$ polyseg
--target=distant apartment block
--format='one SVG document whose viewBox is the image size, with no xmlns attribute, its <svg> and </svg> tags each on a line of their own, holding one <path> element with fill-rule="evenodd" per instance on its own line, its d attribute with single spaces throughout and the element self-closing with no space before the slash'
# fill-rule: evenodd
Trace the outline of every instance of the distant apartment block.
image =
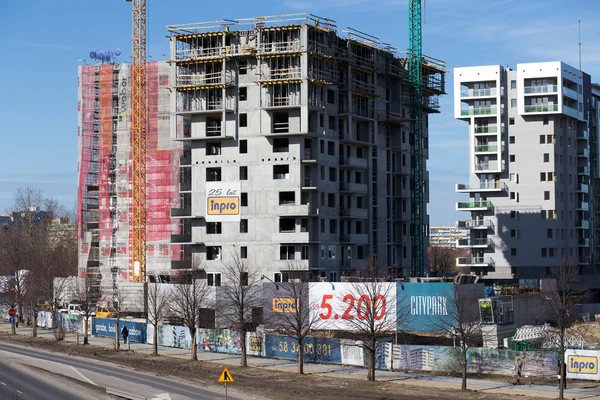
<svg viewBox="0 0 600 400">
<path fill-rule="evenodd" d="M 430 246 L 447 247 L 457 247 L 458 241 L 463 241 L 469 238 L 469 231 L 464 228 L 458 228 L 454 226 L 431 226 L 430 229 L 429 238 Z"/>
<path fill-rule="evenodd" d="M 467 213 L 468 218 L 457 223 L 457 227 L 469 229 L 469 240 L 459 242 L 459 247 L 471 249 L 471 257 L 457 258 L 457 266 L 469 268 L 486 280 L 509 280 L 521 278 L 537 278 L 549 275 L 561 260 L 580 266 L 580 273 L 597 282 L 598 243 L 594 241 L 594 233 L 600 229 L 594 207 L 600 195 L 598 184 L 598 140 L 597 135 L 600 86 L 592 83 L 589 75 L 562 62 L 520 63 L 515 70 L 498 65 L 456 68 L 454 72 L 455 118 L 468 122 L 470 181 L 456 186 L 457 192 L 466 194 L 469 198 L 456 204 L 456 209 Z"/>
<path fill-rule="evenodd" d="M 432 350 L 424 348 L 418 348 L 410 351 L 410 369 L 415 370 L 427 370 L 431 371 L 435 368 L 435 363 L 434 354 Z"/>
</svg>

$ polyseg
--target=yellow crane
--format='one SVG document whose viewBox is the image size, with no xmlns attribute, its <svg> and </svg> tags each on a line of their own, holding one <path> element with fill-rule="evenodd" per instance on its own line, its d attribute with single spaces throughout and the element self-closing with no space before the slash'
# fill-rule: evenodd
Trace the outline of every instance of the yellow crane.
<svg viewBox="0 0 600 400">
<path fill-rule="evenodd" d="M 130 275 L 135 282 L 146 282 L 146 125 L 146 106 L 147 102 L 146 89 L 146 0 L 124 0 L 132 3 L 132 61 L 131 84 L 131 146 L 132 158 L 131 181 L 132 196 L 130 229 L 131 233 L 130 246 Z"/>
</svg>

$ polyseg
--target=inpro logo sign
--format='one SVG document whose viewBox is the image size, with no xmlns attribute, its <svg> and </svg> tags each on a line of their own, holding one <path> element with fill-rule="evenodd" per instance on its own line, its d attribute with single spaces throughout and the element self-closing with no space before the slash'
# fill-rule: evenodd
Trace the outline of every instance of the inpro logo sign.
<svg viewBox="0 0 600 400">
<path fill-rule="evenodd" d="M 297 304 L 296 299 L 292 298 L 272 298 L 272 311 L 274 312 L 281 313 L 286 312 L 293 313 L 297 312 Z"/>
<path fill-rule="evenodd" d="M 206 182 L 206 208 L 205 219 L 209 222 L 218 222 L 227 221 L 236 222 L 240 221 L 240 204 L 241 186 L 239 182 L 232 183 L 224 182 Z"/>
<path fill-rule="evenodd" d="M 571 355 L 567 357 L 567 370 L 569 373 L 584 374 L 598 374 L 598 364 L 597 357 L 585 356 L 575 356 Z"/>
</svg>

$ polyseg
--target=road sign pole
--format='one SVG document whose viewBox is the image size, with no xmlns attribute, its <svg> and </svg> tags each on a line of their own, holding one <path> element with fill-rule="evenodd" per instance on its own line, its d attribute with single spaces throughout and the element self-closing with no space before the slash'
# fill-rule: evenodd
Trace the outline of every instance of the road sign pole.
<svg viewBox="0 0 600 400">
<path fill-rule="evenodd" d="M 16 333 L 15 322 L 15 318 L 13 317 L 10 319 L 12 320 L 11 325 L 12 334 L 15 335 Z"/>
<path fill-rule="evenodd" d="M 227 383 L 225 383 L 225 400 L 227 400 L 228 396 L 227 395 Z"/>
</svg>

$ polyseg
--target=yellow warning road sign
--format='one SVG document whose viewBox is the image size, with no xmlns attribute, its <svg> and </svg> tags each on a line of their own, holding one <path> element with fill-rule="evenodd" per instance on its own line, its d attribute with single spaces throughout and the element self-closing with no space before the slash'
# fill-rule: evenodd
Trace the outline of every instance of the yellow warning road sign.
<svg viewBox="0 0 600 400">
<path fill-rule="evenodd" d="M 218 382 L 221 383 L 233 383 L 234 381 L 233 377 L 226 367 L 224 368 L 221 375 L 220 376 Z"/>
</svg>

